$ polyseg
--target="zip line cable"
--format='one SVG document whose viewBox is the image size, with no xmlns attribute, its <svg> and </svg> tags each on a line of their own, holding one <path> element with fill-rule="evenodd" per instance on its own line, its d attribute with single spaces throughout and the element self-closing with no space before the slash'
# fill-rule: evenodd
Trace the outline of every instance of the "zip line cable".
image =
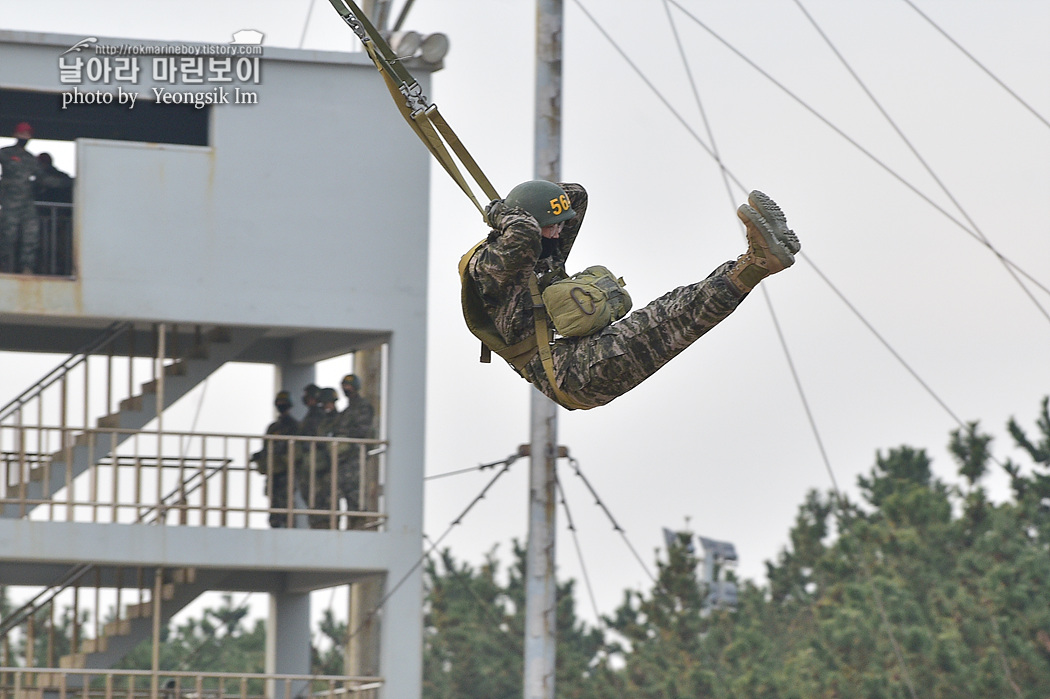
<svg viewBox="0 0 1050 699">
<path fill-rule="evenodd" d="M 948 406 L 874 327 L 817 266 L 809 255 L 800 251 L 799 256 L 806 260 L 823 280 L 849 309 L 875 336 L 890 352 L 899 363 L 916 379 L 923 388 L 948 414 L 958 425 L 966 429 L 966 425 Z M 694 16 L 688 16 L 695 21 L 744 60 L 796 100 L 802 102 L 774 79 L 715 34 Z M 640 71 L 615 42 L 615 41 L 593 18 L 580 3 L 580 0 L 574 0 L 605 37 L 636 72 Z M 1002 260 L 1007 262 L 1040 288 L 1047 290 L 1044 286 L 1000 254 L 989 244 L 983 243 L 988 247 Z M 836 127 L 817 115 L 823 121 L 841 135 L 859 148 L 861 147 L 853 141 Z M 656 93 L 656 89 L 648 79 L 641 75 L 644 82 Z M 933 206 L 957 223 L 960 223 L 935 204 Z M 674 111 L 663 97 L 657 92 L 657 96 L 666 106 Z M 701 144 L 709 153 L 713 150 L 700 140 Z M 748 191 L 733 177 L 733 182 L 740 186 L 742 191 Z M 676 0 L 664 0 L 674 4 L 681 9 Z M 688 129 L 695 139 L 699 140 L 695 133 L 692 129 Z M 684 119 L 675 111 L 675 116 L 684 123 Z M 963 226 L 964 231 L 974 234 Z M 997 464 L 1002 465 L 993 455 Z M 802 103 L 809 110 L 808 106 Z"/>
<path fill-rule="evenodd" d="M 865 317 L 845 296 L 812 260 L 809 256 L 804 256 L 809 265 L 847 307 L 865 326 L 898 362 L 940 406 L 951 418 L 958 425 L 965 430 L 968 426 L 947 404 L 919 375 Z M 1004 465 L 995 455 L 989 454 L 990 458 L 1000 467 Z"/>
<path fill-rule="evenodd" d="M 763 287 L 763 294 L 795 385 L 833 488 L 836 503 L 844 522 L 847 515 L 845 502 L 796 367 L 767 288 Z M 881 594 L 877 588 L 869 563 L 865 558 L 861 562 L 860 568 L 869 587 L 885 633 L 889 641 L 906 686 L 912 699 L 918 699 L 910 668 L 897 639 Z M 934 179 L 987 244 L 986 238 L 927 164 L 836 49 L 827 36 L 820 29 L 802 6 L 800 0 L 794 0 L 800 9 L 807 17 L 857 81 Z M 707 121 L 695 82 L 680 41 L 673 17 L 668 9 L 668 19 L 679 48 L 680 54 L 703 120 L 706 126 Z M 887 343 L 883 343 L 956 421 L 961 423 L 947 406 Z M 1007 270 L 1042 311 L 1042 307 L 1007 266 Z M 713 148 L 715 143 L 714 135 L 708 127 L 708 135 Z M 716 161 L 724 174 L 725 164 L 715 155 Z M 818 272 L 835 292 L 839 292 L 817 268 Z M 857 312 L 858 317 L 874 332 L 874 328 Z M 727 190 L 731 189 L 726 179 Z M 731 200 L 732 192 L 728 191 Z"/>
<path fill-rule="evenodd" d="M 505 461 L 497 461 L 495 462 L 485 463 L 474 467 L 466 468 L 432 475 L 424 477 L 424 481 L 429 480 L 433 480 L 475 471 L 483 471 L 505 463 Z"/>
<path fill-rule="evenodd" d="M 790 372 L 805 413 L 826 470 L 836 494 L 840 492 L 839 486 L 816 421 L 791 354 L 787 345 L 787 341 L 773 306 L 771 297 L 767 288 L 762 287 L 763 296 L 769 310 L 776 334 L 783 350 Z"/>
<path fill-rule="evenodd" d="M 494 608 L 495 603 L 480 597 L 476 591 L 469 585 L 462 578 L 453 568 L 447 572 L 464 590 L 478 602 L 478 606 L 487 617 L 494 623 L 495 627 L 501 630 L 502 625 L 507 622 L 503 619 L 496 617 L 497 612 Z M 522 638 L 504 632 L 499 636 L 507 641 L 510 645 L 508 649 L 512 651 L 517 655 L 522 655 L 524 651 Z M 432 544 L 430 539 L 424 532 L 423 539 L 434 548 L 437 544 Z"/>
<path fill-rule="evenodd" d="M 298 47 L 299 49 L 303 48 L 307 31 L 314 6 L 316 0 L 310 0 L 305 19 Z"/>
<path fill-rule="evenodd" d="M 968 51 L 928 16 L 924 13 L 910 0 L 901 0 L 910 7 L 925 20 L 938 32 L 976 65 L 1035 117 L 1045 125 L 1050 127 L 1050 122 L 1045 118 L 993 73 L 980 61 Z"/>
<path fill-rule="evenodd" d="M 555 471 L 555 483 L 566 517 L 568 530 L 571 532 L 581 571 L 596 621 L 600 628 L 603 628 L 602 617 L 598 609 L 596 599 L 583 556 L 582 550 L 566 497 L 564 489 Z"/>
<path fill-rule="evenodd" d="M 722 159 L 705 109 L 680 37 L 667 0 L 663 0 L 662 4 L 665 10 L 683 66 L 687 75 L 692 92 L 711 147 L 711 154 L 718 166 L 731 206 L 734 200 L 732 188 L 730 184 L 728 170 Z"/>
<path fill-rule="evenodd" d="M 762 292 L 780 344 L 791 373 L 794 383 L 826 469 L 834 487 L 838 492 L 838 484 L 818 428 L 776 313 L 768 288 L 763 285 Z M 726 175 L 726 166 L 719 157 L 714 135 L 709 125 L 689 63 L 680 40 L 675 21 L 671 12 L 668 0 L 662 0 L 669 22 L 700 113 L 706 128 L 718 165 L 723 177 L 731 207 L 735 201 L 732 190 Z M 746 195 L 747 188 L 741 188 Z"/>
<path fill-rule="evenodd" d="M 479 466 L 461 469 L 423 477 L 423 481 L 433 480 L 475 471 L 483 470 L 486 466 L 483 465 Z"/>
<path fill-rule="evenodd" d="M 1023 276 L 1050 296 L 1050 289 L 988 243 L 981 240 L 973 231 L 876 156 L 796 95 L 684 8 L 675 0 L 667 0 L 745 62 L 779 88 L 787 95 L 916 195 L 949 220 L 1015 269 Z M 711 157 L 715 158 L 713 150 L 694 130 L 645 75 L 579 0 L 572 0 L 577 6 L 653 93 Z M 742 190 L 747 191 L 736 176 L 730 173 L 731 180 Z"/>
<path fill-rule="evenodd" d="M 617 522 L 610 511 L 603 502 L 582 472 L 576 459 L 568 456 L 569 463 L 574 472 L 583 482 L 591 494 L 595 499 L 595 504 L 599 506 L 603 511 L 612 524 L 614 531 L 618 532 L 636 559 L 652 582 L 656 583 L 657 579 L 653 575 L 628 538 L 625 531 Z"/>
<path fill-rule="evenodd" d="M 966 429 L 966 425 L 877 330 L 820 269 L 808 255 L 799 253 L 829 287 L 851 311 L 920 385 L 945 411 L 961 427 Z M 835 475 L 811 410 L 774 309 L 767 289 L 763 286 L 763 293 L 774 323 L 775 329 L 789 365 L 794 381 L 827 471 L 837 493 L 840 492 Z M 693 90 L 699 104 L 698 92 L 694 83 Z M 674 28 L 674 18 L 668 13 L 669 21 Z M 721 170 L 725 167 L 721 160 L 716 158 Z M 675 0 L 664 0 L 665 6 Z M 684 53 L 680 52 L 683 61 L 687 62 Z M 693 74 L 687 69 L 691 81 Z M 676 39 L 679 33 L 673 29 Z M 711 139 L 714 145 L 713 133 Z M 732 191 L 730 197 L 732 203 Z"/>
<path fill-rule="evenodd" d="M 1050 289 L 979 236 L 979 235 L 917 188 L 882 160 L 869 151 L 798 96 L 770 74 L 759 66 L 702 21 L 683 7 L 677 0 L 666 0 L 676 6 L 689 18 L 724 46 L 777 87 L 789 97 L 862 153 L 946 218 L 1020 273 L 1027 279 L 1050 296 Z M 579 5 L 582 0 L 573 0 Z"/>
<path fill-rule="evenodd" d="M 880 113 L 946 196 L 967 221 L 982 242 L 991 247 L 990 242 L 981 229 L 914 145 L 856 72 L 831 40 L 804 6 L 801 0 L 793 0 L 796 5 L 854 80 L 872 102 Z M 1050 315 L 1002 257 L 997 255 L 1006 270 L 1048 321 L 1050 323 Z"/>
<path fill-rule="evenodd" d="M 463 519 L 477 503 L 481 501 L 498 479 L 508 471 L 513 464 L 522 455 L 514 454 L 501 462 L 503 466 L 466 507 L 442 534 L 383 596 L 376 605 L 375 609 L 368 613 L 359 625 L 348 636 L 348 641 L 358 635 L 372 620 L 385 604 L 422 564 L 456 526 L 461 523 Z"/>
<path fill-rule="evenodd" d="M 574 0 L 576 5 L 617 52 L 633 70 L 636 74 L 688 132 L 693 136 L 694 140 L 716 161 L 720 160 L 717 154 L 695 131 L 684 118 L 664 96 L 603 27 L 590 13 L 580 0 Z M 726 173 L 739 188 L 745 190 L 739 179 L 727 168 Z"/>
</svg>

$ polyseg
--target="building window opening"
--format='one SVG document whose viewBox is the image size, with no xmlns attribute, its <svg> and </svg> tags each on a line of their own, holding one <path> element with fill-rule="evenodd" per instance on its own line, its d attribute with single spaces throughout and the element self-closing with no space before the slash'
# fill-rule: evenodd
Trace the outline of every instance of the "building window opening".
<svg viewBox="0 0 1050 699">
<path fill-rule="evenodd" d="M 76 139 L 85 138 L 205 146 L 209 143 L 210 107 L 197 109 L 192 105 L 172 105 L 143 101 L 131 109 L 117 105 L 79 105 L 63 108 L 59 93 L 0 88 L 0 274 L 20 274 L 77 277 L 73 219 L 76 191 Z M 21 127 L 29 134 L 28 139 L 16 138 L 16 131 Z"/>
</svg>

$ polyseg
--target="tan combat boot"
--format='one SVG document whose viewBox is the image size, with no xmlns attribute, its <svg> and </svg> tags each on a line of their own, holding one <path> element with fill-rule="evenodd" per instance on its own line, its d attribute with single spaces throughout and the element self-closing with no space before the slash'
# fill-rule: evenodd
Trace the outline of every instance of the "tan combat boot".
<svg viewBox="0 0 1050 699">
<path fill-rule="evenodd" d="M 785 216 L 775 202 L 762 192 L 755 190 L 749 194 L 749 204 L 742 204 L 736 213 L 746 227 L 749 248 L 745 254 L 739 257 L 726 276 L 742 292 L 749 292 L 765 277 L 785 269 L 794 263 L 794 254 L 800 250 L 800 243 L 792 230 L 788 229 Z"/>
</svg>

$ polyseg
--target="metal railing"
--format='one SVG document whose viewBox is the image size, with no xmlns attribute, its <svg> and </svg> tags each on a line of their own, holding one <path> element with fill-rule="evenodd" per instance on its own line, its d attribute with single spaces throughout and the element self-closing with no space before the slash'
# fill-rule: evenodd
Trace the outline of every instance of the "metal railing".
<svg viewBox="0 0 1050 699">
<path fill-rule="evenodd" d="M 122 336 L 131 332 L 131 323 L 124 321 L 115 321 L 95 338 L 78 349 L 38 381 L 9 402 L 0 409 L 0 423 L 21 419 L 22 415 L 33 402 L 37 402 L 38 411 L 42 413 L 44 404 L 41 398 L 45 391 L 54 386 L 65 397 L 68 389 L 68 377 L 76 368 L 83 367 L 85 385 L 88 379 L 86 363 L 89 356 L 98 353 L 112 353 L 112 349 Z M 106 391 L 112 395 L 112 387 L 108 386 Z M 128 359 L 133 359 L 135 355 L 131 352 Z"/>
<path fill-rule="evenodd" d="M 42 699 L 46 697 L 59 699 L 377 699 L 384 682 L 382 677 L 372 676 L 291 675 L 281 674 L 115 670 L 64 669 L 0 667 L 0 699 Z"/>
<path fill-rule="evenodd" d="M 35 520 L 217 527 L 305 526 L 336 529 L 377 529 L 384 521 L 382 486 L 385 479 L 385 441 L 344 438 L 137 430 L 0 424 L 0 460 L 5 474 L 0 485 L 0 506 L 7 516 L 30 517 Z"/>
<path fill-rule="evenodd" d="M 36 205 L 40 229 L 40 246 L 37 273 L 42 275 L 70 277 L 75 276 L 76 272 L 73 255 L 73 215 L 71 203 L 44 201 L 37 201 Z"/>
<path fill-rule="evenodd" d="M 175 595 L 180 585 L 197 586 L 197 568 L 165 568 L 134 566 L 115 566 L 103 571 L 101 565 L 81 564 L 71 568 L 58 583 L 41 591 L 0 622 L 0 665 L 14 665 L 11 650 L 20 646 L 21 666 L 25 668 L 84 668 L 89 655 L 107 652 L 111 644 L 133 636 L 131 625 L 135 620 L 160 618 L 168 613 L 162 609 Z M 159 643 L 160 625 L 155 628 L 154 644 Z"/>
<path fill-rule="evenodd" d="M 91 427 L 98 417 L 115 414 L 127 400 L 153 401 L 156 406 L 162 405 L 162 377 L 177 374 L 184 370 L 182 352 L 188 357 L 195 357 L 207 343 L 207 335 L 199 325 L 193 327 L 192 333 L 180 333 L 178 325 L 154 324 L 146 342 L 136 342 L 137 333 L 130 322 L 118 321 L 111 324 L 95 338 L 78 349 L 44 376 L 0 409 L 0 425 L 19 425 L 52 423 L 65 427 Z"/>
</svg>

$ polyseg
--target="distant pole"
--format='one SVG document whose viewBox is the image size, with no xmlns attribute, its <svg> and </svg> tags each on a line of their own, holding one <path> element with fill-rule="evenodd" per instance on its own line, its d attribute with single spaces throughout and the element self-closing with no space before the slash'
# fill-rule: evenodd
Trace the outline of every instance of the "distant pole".
<svg viewBox="0 0 1050 699">
<path fill-rule="evenodd" d="M 555 466 L 557 451 L 557 405 L 533 387 L 531 397 L 531 450 L 529 509 L 529 532 L 526 556 L 524 690 L 524 699 L 555 699 L 556 602 L 555 555 Z M 560 180 L 562 31 L 563 0 L 537 0 L 537 17 L 534 170 L 535 178 L 555 182 Z"/>
</svg>

